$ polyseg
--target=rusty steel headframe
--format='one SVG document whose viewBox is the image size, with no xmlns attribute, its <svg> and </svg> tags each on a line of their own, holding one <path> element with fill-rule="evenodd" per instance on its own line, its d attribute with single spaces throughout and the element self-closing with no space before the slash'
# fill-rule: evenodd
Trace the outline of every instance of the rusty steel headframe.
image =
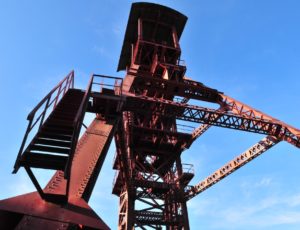
<svg viewBox="0 0 300 230">
<path fill-rule="evenodd" d="M 280 121 L 199 82 L 193 81 L 185 76 L 186 67 L 180 59 L 181 51 L 179 40 L 187 20 L 187 16 L 167 7 L 150 3 L 133 3 L 131 10 L 118 66 L 118 70 L 126 70 L 125 79 L 93 74 L 86 90 L 75 89 L 73 71 L 56 86 L 33 110 L 28 116 L 29 123 L 14 168 L 15 174 L 21 166 L 25 169 L 38 191 L 0 201 L 0 229 L 110 229 L 89 206 L 88 202 L 93 190 L 113 137 L 116 145 L 116 153 L 113 166 L 116 171 L 112 192 L 120 198 L 118 228 L 127 230 L 152 228 L 157 229 L 189 229 L 187 201 L 194 197 L 257 157 L 281 141 L 285 141 L 300 148 L 300 130 Z M 181 163 L 181 153 L 190 147 L 193 142 L 212 126 L 216 126 L 268 135 L 260 141 L 194 186 L 188 185 L 194 175 L 193 165 Z M 33 168 L 55 170 L 54 176 L 43 189 L 34 174 Z M 214 109 L 188 104 L 190 99 L 198 100 L 217 104 L 218 108 Z M 82 123 L 86 112 L 96 113 L 96 117 L 88 127 Z M 194 128 L 179 121 L 200 123 L 200 127 Z M 84 133 L 79 140 L 80 130 L 86 128 Z"/>
</svg>

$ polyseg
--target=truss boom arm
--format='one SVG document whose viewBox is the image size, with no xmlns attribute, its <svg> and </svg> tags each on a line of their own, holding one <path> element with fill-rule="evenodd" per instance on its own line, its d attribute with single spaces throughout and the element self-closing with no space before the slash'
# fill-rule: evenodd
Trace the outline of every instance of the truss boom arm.
<svg viewBox="0 0 300 230">
<path fill-rule="evenodd" d="M 266 119 L 281 126 L 280 130 L 276 136 L 283 140 L 287 141 L 288 143 L 292 144 L 297 147 L 300 148 L 300 130 L 293 127 L 277 119 L 251 107 L 228 96 L 223 94 L 219 94 L 219 95 L 223 100 L 223 106 L 227 108 L 229 110 L 234 114 L 243 116 L 248 118 L 252 118 L 265 120 Z"/>
<path fill-rule="evenodd" d="M 271 136 L 267 136 L 244 152 L 240 155 L 226 164 L 222 167 L 200 182 L 196 185 L 195 186 L 191 186 L 186 192 L 186 196 L 187 200 L 189 200 L 199 194 L 226 177 L 236 170 L 248 163 L 272 147 L 279 142 L 281 141 L 275 137 Z"/>
<path fill-rule="evenodd" d="M 131 94 L 127 94 L 126 109 L 130 111 L 133 110 L 140 113 L 147 113 L 149 108 L 160 108 L 152 113 L 168 117 L 176 117 L 177 119 L 194 122 L 239 130 L 275 136 L 281 140 L 284 140 L 300 149 L 300 130 L 297 129 L 278 120 L 266 115 L 261 112 L 241 103 L 234 101 L 234 105 L 227 103 L 224 98 L 224 106 L 228 106 L 225 111 L 210 109 L 198 106 L 183 104 L 168 100 L 159 98 L 152 98 L 145 96 L 136 96 Z M 233 107 L 238 105 L 238 109 Z M 136 107 L 142 104 L 142 106 Z"/>
<path fill-rule="evenodd" d="M 202 124 L 194 130 L 192 134 L 192 138 L 190 140 L 185 147 L 184 145 L 183 147 L 184 149 L 189 148 L 195 140 L 207 131 L 212 125 L 208 124 Z M 215 120 L 215 121 L 221 117 L 223 115 L 218 114 L 214 114 L 211 118 L 211 120 Z M 220 107 L 222 108 L 216 110 L 221 112 L 225 110 L 224 107 Z"/>
</svg>

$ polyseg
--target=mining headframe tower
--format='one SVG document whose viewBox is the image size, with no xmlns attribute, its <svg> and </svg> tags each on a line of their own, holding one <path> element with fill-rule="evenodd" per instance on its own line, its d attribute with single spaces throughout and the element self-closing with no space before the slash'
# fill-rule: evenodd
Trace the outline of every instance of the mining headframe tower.
<svg viewBox="0 0 300 230">
<path fill-rule="evenodd" d="M 20 168 L 24 168 L 37 191 L 0 201 L 0 229 L 110 229 L 105 223 L 90 207 L 88 203 L 109 148 L 111 141 L 115 140 L 116 152 L 113 167 L 116 171 L 112 193 L 119 197 L 119 206 L 118 229 L 126 230 L 139 229 L 189 229 L 187 202 L 191 199 L 255 158 L 281 141 L 285 141 L 299 148 L 300 132 L 299 130 L 199 82 L 193 81 L 185 76 L 186 66 L 180 61 L 181 51 L 179 41 L 187 20 L 187 16 L 167 7 L 150 3 L 133 3 L 130 14 L 117 70 L 126 72 L 124 79 L 115 77 L 93 74 L 85 90 L 74 88 L 74 71 L 70 72 L 63 80 L 48 93 L 28 115 L 28 126 L 15 163 L 13 172 L 17 173 Z M 181 162 L 181 153 L 190 147 L 192 143 L 212 126 L 216 126 L 265 135 L 263 139 L 206 178 L 195 185 L 189 185 L 194 175 L 193 165 Z M 33 170 L 35 168 L 56 171 L 46 186 L 42 188 Z M 219 107 L 214 109 L 189 104 L 190 99 L 214 103 Z M 82 123 L 86 112 L 95 113 L 95 118 L 88 127 Z M 179 121 L 199 123 L 199 127 L 189 131 L 190 126 L 180 126 Z M 80 130 L 85 131 L 80 137 Z"/>
</svg>

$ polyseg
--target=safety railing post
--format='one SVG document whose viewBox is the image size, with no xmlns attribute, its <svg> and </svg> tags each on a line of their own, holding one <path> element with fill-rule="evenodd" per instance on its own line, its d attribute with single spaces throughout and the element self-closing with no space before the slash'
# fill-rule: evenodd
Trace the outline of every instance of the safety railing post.
<svg viewBox="0 0 300 230">
<path fill-rule="evenodd" d="M 20 158 L 23 152 L 23 150 L 25 146 L 29 132 L 30 132 L 32 123 L 32 119 L 30 120 L 29 121 L 25 134 L 23 139 L 18 153 L 16 163 L 15 161 L 13 173 L 16 173 L 19 167 L 18 162 L 20 161 L 18 161 Z"/>
<path fill-rule="evenodd" d="M 48 108 L 51 97 L 48 97 L 45 108 L 42 115 L 40 123 L 39 128 L 40 129 L 44 121 L 45 116 Z"/>
</svg>

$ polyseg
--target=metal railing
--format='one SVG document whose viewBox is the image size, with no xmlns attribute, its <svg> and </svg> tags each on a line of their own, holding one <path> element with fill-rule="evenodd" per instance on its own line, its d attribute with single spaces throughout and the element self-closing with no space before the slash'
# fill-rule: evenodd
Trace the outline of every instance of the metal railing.
<svg viewBox="0 0 300 230">
<path fill-rule="evenodd" d="M 183 133 L 194 133 L 192 132 L 196 129 L 195 128 L 194 126 L 179 124 L 177 124 L 177 131 Z"/>
<path fill-rule="evenodd" d="M 192 164 L 182 163 L 182 169 L 183 173 L 189 173 L 194 174 L 194 165 Z"/>
<path fill-rule="evenodd" d="M 81 103 L 76 115 L 74 122 L 74 129 L 72 139 L 72 143 L 71 147 L 70 156 L 67 163 L 65 171 L 65 178 L 69 178 L 71 170 L 71 163 L 73 160 L 74 155 L 78 141 L 86 110 L 90 99 L 91 93 L 95 91 L 94 86 L 96 85 L 100 86 L 100 92 L 102 92 L 104 88 L 109 87 L 113 87 L 115 95 L 122 95 L 123 78 L 122 80 L 122 78 L 107 76 L 103 75 L 93 74 L 90 79 L 88 85 Z M 114 82 L 114 84 L 108 84 L 104 83 L 104 79 L 112 79 Z M 95 78 L 99 78 L 103 81 L 101 83 L 95 82 Z"/>
<path fill-rule="evenodd" d="M 93 79 L 93 75 L 90 79 L 88 86 L 85 92 L 85 93 L 75 117 L 74 123 L 74 127 L 71 144 L 70 156 L 68 159 L 65 170 L 65 174 L 64 175 L 67 180 L 70 176 L 71 171 L 71 167 L 74 155 L 78 141 L 80 133 L 81 127 L 82 126 L 85 113 L 88 103 L 92 87 Z M 69 190 L 69 179 L 68 181 L 67 188 L 67 193 Z"/>
<path fill-rule="evenodd" d="M 28 114 L 27 119 L 29 121 L 23 140 L 17 156 L 17 159 L 15 164 L 13 173 L 17 172 L 19 168 L 19 161 L 27 143 L 28 137 L 30 135 L 36 135 L 36 134 L 42 126 L 47 117 L 55 108 L 58 103 L 63 97 L 69 89 L 74 87 L 74 71 L 72 70 L 69 74 L 54 87 L 38 104 L 32 111 Z M 38 123 L 38 128 L 35 133 L 32 133 L 33 129 L 37 127 Z"/>
<path fill-rule="evenodd" d="M 123 79 L 118 77 L 114 77 L 105 75 L 93 74 L 92 77 L 92 89 L 90 89 L 94 92 L 103 92 L 103 89 L 110 89 L 114 91 L 115 95 L 122 96 Z M 95 90 L 96 86 L 100 87 L 97 90 L 96 88 Z M 109 83 L 106 83 L 107 81 Z M 104 82 L 105 80 L 106 82 Z"/>
<path fill-rule="evenodd" d="M 177 64 L 177 65 L 186 66 L 186 64 L 185 60 L 178 59 Z"/>
<path fill-rule="evenodd" d="M 174 102 L 179 103 L 186 104 L 188 102 L 189 98 L 184 97 L 180 96 L 175 96 L 173 99 Z"/>
<path fill-rule="evenodd" d="M 92 83 L 92 87 L 91 91 L 97 93 L 105 93 L 104 90 L 113 90 L 111 91 L 115 93 L 113 94 L 119 96 L 120 100 L 118 104 L 117 111 L 120 111 L 122 106 L 122 94 L 123 82 L 123 78 L 118 77 L 114 77 L 105 75 L 94 74 L 92 77 L 93 79 Z"/>
</svg>

